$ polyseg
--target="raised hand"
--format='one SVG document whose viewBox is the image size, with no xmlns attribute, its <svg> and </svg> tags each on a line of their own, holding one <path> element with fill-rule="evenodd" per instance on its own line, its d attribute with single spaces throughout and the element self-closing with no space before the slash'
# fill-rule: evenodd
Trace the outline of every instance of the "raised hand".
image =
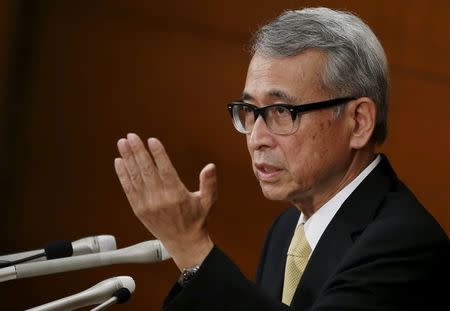
<svg viewBox="0 0 450 311">
<path fill-rule="evenodd" d="M 117 144 L 121 158 L 115 158 L 115 169 L 129 202 L 135 214 L 151 233 L 162 242 L 180 269 L 196 265 L 201 263 L 213 247 L 213 243 L 208 233 L 207 226 L 207 217 L 217 197 L 217 183 L 216 170 L 213 164 L 206 165 L 202 170 L 199 177 L 200 181 L 199 191 L 189 192 L 179 178 L 161 142 L 155 138 L 148 139 L 149 153 L 137 134 L 128 134 L 126 138 L 120 139 Z"/>
</svg>

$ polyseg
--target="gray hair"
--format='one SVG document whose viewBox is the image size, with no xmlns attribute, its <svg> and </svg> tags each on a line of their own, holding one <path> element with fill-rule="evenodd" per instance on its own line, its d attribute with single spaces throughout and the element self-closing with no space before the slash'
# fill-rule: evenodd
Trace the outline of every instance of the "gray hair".
<svg viewBox="0 0 450 311">
<path fill-rule="evenodd" d="M 372 30 L 359 18 L 351 13 L 324 8 L 304 8 L 306 9 L 285 12 L 273 21 L 261 28 L 253 37 L 252 55 L 258 53 L 272 57 L 285 57 L 298 55 L 309 49 L 317 49 L 326 53 L 327 61 L 322 78 L 323 87 L 331 96 L 369 97 L 375 102 L 377 111 L 375 128 L 371 140 L 379 145 L 385 140 L 387 133 L 387 114 L 389 82 L 387 61 L 383 48 Z"/>
</svg>

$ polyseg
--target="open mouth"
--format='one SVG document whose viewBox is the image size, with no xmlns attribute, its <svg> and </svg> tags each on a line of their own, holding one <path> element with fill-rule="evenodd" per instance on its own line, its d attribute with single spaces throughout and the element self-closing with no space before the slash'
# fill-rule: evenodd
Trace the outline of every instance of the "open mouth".
<svg viewBox="0 0 450 311">
<path fill-rule="evenodd" d="M 258 163 L 256 164 L 255 165 L 257 178 L 261 181 L 267 182 L 271 182 L 276 181 L 283 170 L 280 168 L 268 164 L 262 163 Z"/>
</svg>

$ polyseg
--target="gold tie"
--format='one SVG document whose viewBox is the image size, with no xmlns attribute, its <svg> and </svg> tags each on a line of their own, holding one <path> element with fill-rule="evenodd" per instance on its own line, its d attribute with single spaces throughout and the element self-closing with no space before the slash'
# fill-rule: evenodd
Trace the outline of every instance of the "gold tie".
<svg viewBox="0 0 450 311">
<path fill-rule="evenodd" d="M 286 265 L 285 270 L 285 274 L 282 298 L 282 302 L 287 305 L 290 305 L 294 294 L 298 285 L 300 279 L 305 269 L 311 250 L 307 240 L 304 232 L 304 228 L 303 223 L 297 226 L 288 251 Z"/>
</svg>

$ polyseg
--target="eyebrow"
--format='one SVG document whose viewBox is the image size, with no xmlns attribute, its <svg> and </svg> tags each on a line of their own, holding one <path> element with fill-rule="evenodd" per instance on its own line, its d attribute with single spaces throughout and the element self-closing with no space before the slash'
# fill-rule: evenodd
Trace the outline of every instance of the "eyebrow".
<svg viewBox="0 0 450 311">
<path fill-rule="evenodd" d="M 297 100 L 296 98 L 292 96 L 281 90 L 277 89 L 271 89 L 267 94 L 268 97 L 275 99 L 283 99 L 283 100 L 291 103 L 295 103 Z M 241 99 L 242 100 L 254 100 L 254 97 L 248 93 L 244 91 L 242 94 Z"/>
</svg>

